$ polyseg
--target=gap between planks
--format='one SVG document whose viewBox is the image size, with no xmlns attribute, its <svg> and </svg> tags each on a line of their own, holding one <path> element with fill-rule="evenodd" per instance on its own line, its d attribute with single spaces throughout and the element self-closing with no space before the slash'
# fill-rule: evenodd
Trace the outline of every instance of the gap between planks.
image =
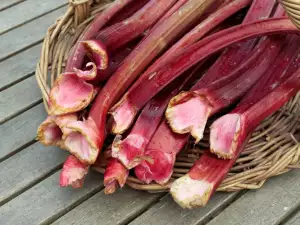
<svg viewBox="0 0 300 225">
<path fill-rule="evenodd" d="M 26 1 L 24 0 L 1 0 L 0 5 L 0 12 L 16 5 L 20 3 Z"/>
</svg>

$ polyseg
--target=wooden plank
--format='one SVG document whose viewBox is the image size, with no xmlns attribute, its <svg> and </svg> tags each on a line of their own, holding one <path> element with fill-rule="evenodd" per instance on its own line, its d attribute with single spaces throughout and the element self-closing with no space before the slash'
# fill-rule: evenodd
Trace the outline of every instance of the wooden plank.
<svg viewBox="0 0 300 225">
<path fill-rule="evenodd" d="M 285 225 L 299 225 L 300 223 L 300 209 L 299 212 L 286 222 Z"/>
<path fill-rule="evenodd" d="M 0 75 L 1 79 L 0 90 L 1 91 L 6 88 L 25 78 L 27 78 L 32 75 L 33 75 L 36 67 L 36 65 L 40 57 L 41 45 L 42 44 L 39 44 L 14 56 L 8 59 L 1 62 L 0 63 Z"/>
<path fill-rule="evenodd" d="M 217 193 L 212 199 L 206 207 L 192 210 L 183 209 L 176 204 L 173 200 L 170 195 L 165 196 L 161 201 L 152 207 L 147 211 L 139 217 L 130 223 L 130 225 L 139 225 L 143 224 L 152 225 L 190 225 L 203 224 L 212 217 L 220 210 L 232 201 L 238 196 L 238 193 Z"/>
<path fill-rule="evenodd" d="M 41 93 L 34 76 L 33 76 L 1 92 L 0 93 L 0 124 L 6 121 L 14 116 L 31 107 L 35 105 L 41 101 Z"/>
<path fill-rule="evenodd" d="M 0 11 L 1 11 L 15 5 L 24 1 L 26 0 L 1 0 L 0 3 Z"/>
<path fill-rule="evenodd" d="M 29 143 L 34 141 L 36 134 L 37 128 L 40 124 L 46 117 L 46 113 L 42 104 L 40 104 L 25 112 L 11 120 L 1 125 L 0 132 L 1 141 L 0 144 L 0 162 L 2 160 Z"/>
<path fill-rule="evenodd" d="M 25 49 L 42 41 L 46 33 L 48 27 L 54 23 L 56 19 L 64 14 L 66 10 L 66 7 L 63 7 L 44 16 L 30 22 L 24 25 L 2 35 L 0 39 L 0 61 L 1 61 Z"/>
<path fill-rule="evenodd" d="M 39 143 L 35 143 L 22 151 L 14 155 L 8 159 L 0 163 L 0 204 L 6 201 L 22 191 L 28 187 L 33 185 L 38 181 L 42 179 L 50 173 L 58 169 L 62 164 L 68 155 L 66 151 L 55 147 L 45 147 Z"/>
<path fill-rule="evenodd" d="M 49 224 L 79 204 L 99 191 L 103 188 L 102 181 L 103 177 L 98 173 L 91 172 L 86 180 L 84 188 L 77 189 L 67 188 L 61 188 L 58 183 L 59 175 L 60 171 L 59 171 L 39 183 L 30 189 L 3 205 L 0 209 L 0 225 L 13 225 L 36 224 Z"/>
<path fill-rule="evenodd" d="M 95 195 L 68 213 L 52 224 L 55 225 L 61 225 L 70 224 L 74 225 L 89 224 L 114 225 L 121 224 L 125 224 L 137 216 L 148 207 L 159 199 L 163 194 L 151 194 L 144 192 L 131 189 L 127 187 L 118 191 L 112 195 L 105 195 L 103 191 Z"/>
<path fill-rule="evenodd" d="M 288 173 L 269 180 L 264 187 L 256 191 L 250 191 L 248 192 L 232 204 L 209 223 L 207 225 L 223 225 L 225 220 L 227 224 L 246 225 L 272 225 L 278 224 L 298 206 L 300 202 L 300 174 L 298 170 L 295 170 Z"/>
<path fill-rule="evenodd" d="M 67 4 L 67 2 L 66 1 L 58 0 L 38 0 L 40 1 L 32 0 L 28 0 L 26 1 L 21 3 L 0 12 L 0 35 L 14 28 L 32 20 L 41 16 L 47 13 L 63 6 Z"/>
</svg>

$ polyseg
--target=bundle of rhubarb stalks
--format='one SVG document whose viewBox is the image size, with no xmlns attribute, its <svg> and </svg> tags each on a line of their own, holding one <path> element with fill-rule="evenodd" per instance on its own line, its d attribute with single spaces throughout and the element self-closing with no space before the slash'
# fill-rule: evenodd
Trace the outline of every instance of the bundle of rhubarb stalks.
<svg viewBox="0 0 300 225">
<path fill-rule="evenodd" d="M 263 120 L 278 110 L 297 94 L 300 89 L 300 32 L 286 15 L 284 9 L 274 0 L 115 0 L 94 18 L 81 34 L 68 56 L 65 67 L 65 71 L 56 78 L 47 98 L 48 116 L 38 129 L 38 140 L 45 145 L 54 145 L 66 150 L 70 153 L 63 166 L 60 177 L 60 186 L 82 187 L 85 177 L 92 166 L 105 165 L 104 179 L 105 193 L 110 194 L 124 186 L 130 174 L 145 184 L 156 183 L 162 185 L 169 184 L 177 156 L 189 142 L 197 143 L 203 139 L 204 133 L 208 130 L 209 146 L 188 172 L 168 186 L 175 201 L 183 207 L 190 208 L 206 205 L 209 200 L 238 158 L 253 133 Z"/>
</svg>

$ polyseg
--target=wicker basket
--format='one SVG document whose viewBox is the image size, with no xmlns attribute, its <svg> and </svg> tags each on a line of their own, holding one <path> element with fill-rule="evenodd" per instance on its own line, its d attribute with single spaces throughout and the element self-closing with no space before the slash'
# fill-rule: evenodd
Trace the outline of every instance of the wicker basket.
<svg viewBox="0 0 300 225">
<path fill-rule="evenodd" d="M 300 107 L 300 93 L 280 110 L 268 118 L 259 126 L 238 160 L 217 191 L 236 191 L 244 189 L 256 189 L 261 187 L 268 178 L 285 173 L 294 168 L 300 168 L 300 145 L 297 139 L 297 133 L 300 129 L 299 117 Z M 44 101 L 46 110 L 48 110 L 47 102 L 49 90 L 57 76 L 63 71 L 66 59 L 71 48 L 85 28 L 93 19 L 96 15 L 109 5 L 109 1 L 94 0 L 70 0 L 67 12 L 61 17 L 48 30 L 42 48 L 41 57 L 36 69 L 36 76 Z M 152 192 L 161 191 L 167 191 L 173 179 L 183 176 L 191 167 L 194 161 L 198 159 L 204 149 L 208 147 L 207 135 L 202 142 L 195 146 L 191 144 L 187 145 L 184 151 L 178 156 L 170 183 L 164 186 L 153 184 L 146 185 L 134 177 L 129 177 L 127 184 L 133 188 Z M 285 2 L 284 6 L 289 9 L 296 4 L 291 0 Z M 104 164 L 103 167 L 94 167 L 94 169 L 102 173 L 104 172 Z M 294 24 L 299 24 L 296 19 Z"/>
</svg>

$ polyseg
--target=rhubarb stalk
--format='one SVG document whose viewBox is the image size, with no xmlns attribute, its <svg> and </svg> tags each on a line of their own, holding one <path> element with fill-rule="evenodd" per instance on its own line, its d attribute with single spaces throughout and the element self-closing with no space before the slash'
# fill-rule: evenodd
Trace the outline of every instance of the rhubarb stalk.
<svg viewBox="0 0 300 225">
<path fill-rule="evenodd" d="M 238 137 L 244 137 L 242 138 L 238 138 L 236 144 L 235 151 L 232 156 L 232 159 L 228 160 L 219 159 L 207 151 L 201 157 L 193 166 L 188 173 L 174 182 L 171 187 L 170 191 L 175 201 L 183 208 L 190 208 L 202 206 L 205 206 L 210 198 L 233 165 L 246 144 L 252 132 L 247 136 L 247 128 L 241 127 Z M 246 125 L 259 122 L 281 107 L 300 90 L 300 70 L 298 65 L 298 70 L 287 79 L 268 94 L 249 108 L 243 114 L 243 118 L 240 119 L 241 124 Z M 246 119 L 246 124 L 242 121 Z"/>
<path fill-rule="evenodd" d="M 154 74 L 156 74 L 158 69 L 166 65 L 170 62 L 174 61 L 177 56 L 184 51 L 184 48 L 194 43 L 203 37 L 208 32 L 234 12 L 248 4 L 248 2 L 239 0 L 229 4 L 225 7 L 220 9 L 193 29 L 174 45 L 161 57 L 153 64 L 146 71 L 131 87 L 117 105 L 119 107 L 113 107 L 112 114 L 117 115 L 122 115 L 127 105 L 131 103 L 130 95 L 135 96 L 135 93 L 143 82 L 148 82 L 149 78 Z M 209 74 L 200 83 L 208 83 L 218 74 L 219 77 L 226 76 L 226 74 L 232 71 L 243 58 L 253 47 L 255 43 L 255 40 L 248 40 L 241 46 L 232 47 L 224 54 L 220 57 L 211 69 L 207 73 Z M 256 19 L 257 20 L 262 18 L 260 17 L 268 17 L 272 10 L 275 3 L 275 1 L 263 0 L 257 0 L 253 3 L 243 23 L 248 23 Z M 130 117 L 126 117 L 122 120 L 134 120 L 134 113 Z M 137 112 L 144 106 L 136 104 L 135 109 Z M 115 121 L 116 128 L 118 125 L 117 121 Z M 257 16 L 253 16 L 254 13 Z"/>
<path fill-rule="evenodd" d="M 67 63 L 66 65 L 65 72 L 73 72 L 73 68 L 81 69 L 84 59 L 85 54 L 84 49 L 84 48 L 80 42 L 92 39 L 96 36 L 98 31 L 107 24 L 110 19 L 119 12 L 128 4 L 134 0 L 115 0 L 109 7 L 100 14 L 94 20 L 89 26 L 82 34 L 79 38 L 76 44 L 68 57 Z"/>
<path fill-rule="evenodd" d="M 230 159 L 234 156 L 238 144 L 243 141 L 245 137 L 241 134 L 247 135 L 252 132 L 261 121 L 263 119 L 272 112 L 276 111 L 281 103 L 276 100 L 268 102 L 261 100 L 266 95 L 270 93 L 294 72 L 299 66 L 299 57 L 293 62 L 294 57 L 299 56 L 299 37 L 290 37 L 286 43 L 284 48 L 272 66 L 268 69 L 268 73 L 256 84 L 233 111 L 216 120 L 211 126 L 210 143 L 210 151 L 222 158 Z M 270 96 L 268 99 L 272 100 Z"/>
<path fill-rule="evenodd" d="M 82 125 L 87 129 L 76 129 L 77 126 L 73 128 L 74 132 L 78 136 L 76 137 L 82 140 L 89 136 L 83 131 L 91 131 L 96 128 L 97 139 L 93 142 L 84 142 L 90 145 L 90 148 L 81 147 L 80 142 L 76 142 L 71 146 L 67 146 L 71 153 L 76 152 L 79 159 L 86 163 L 90 164 L 94 163 L 99 153 L 104 141 L 106 120 L 108 110 L 115 104 L 124 92 L 156 56 L 166 48 L 170 42 L 174 40 L 185 29 L 187 25 L 201 16 L 207 8 L 219 1 L 215 0 L 190 0 L 162 24 L 152 31 L 133 51 L 124 61 L 114 74 L 108 81 L 95 100 L 91 108 L 88 119 L 93 127 L 88 129 L 88 124 Z M 65 143 L 67 145 L 73 142 L 67 142 L 68 136 Z M 155 96 L 153 95 L 149 100 Z M 84 153 L 86 149 L 88 152 Z"/>
<path fill-rule="evenodd" d="M 106 46 L 111 52 L 122 46 L 137 37 L 150 27 L 171 7 L 172 7 L 176 0 L 150 0 L 147 4 L 133 15 L 127 19 L 123 21 L 113 25 L 105 29 L 98 34 L 96 38 L 104 42 Z"/>
</svg>

